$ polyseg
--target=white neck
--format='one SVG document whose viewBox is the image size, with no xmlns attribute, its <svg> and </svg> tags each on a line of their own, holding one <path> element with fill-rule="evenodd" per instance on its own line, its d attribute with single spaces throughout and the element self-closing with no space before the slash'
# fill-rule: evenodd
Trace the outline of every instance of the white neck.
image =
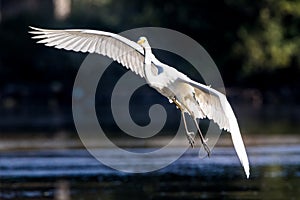
<svg viewBox="0 0 300 200">
<path fill-rule="evenodd" d="M 144 48 L 145 54 L 145 64 L 147 65 L 151 65 L 152 52 L 151 47 L 146 47 Z"/>
<path fill-rule="evenodd" d="M 144 63 L 144 71 L 146 80 L 148 83 L 148 84 L 152 85 L 151 82 L 152 84 L 155 80 L 155 77 L 152 71 L 152 58 L 153 56 L 152 51 L 150 46 L 145 46 L 147 47 L 144 47 L 145 58 Z"/>
</svg>

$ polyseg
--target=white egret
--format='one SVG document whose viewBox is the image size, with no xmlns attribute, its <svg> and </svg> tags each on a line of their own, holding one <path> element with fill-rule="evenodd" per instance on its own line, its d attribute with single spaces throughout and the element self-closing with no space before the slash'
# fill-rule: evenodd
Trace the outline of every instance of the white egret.
<svg viewBox="0 0 300 200">
<path fill-rule="evenodd" d="M 233 144 L 239 158 L 246 174 L 247 178 L 249 177 L 249 164 L 247 155 L 243 141 L 240 132 L 237 120 L 233 111 L 225 95 L 210 87 L 199 83 L 192 80 L 184 74 L 169 66 L 159 61 L 152 53 L 150 45 L 145 37 L 141 37 L 137 43 L 119 35 L 113 33 L 101 31 L 80 29 L 52 30 L 29 27 L 34 30 L 29 32 L 36 35 L 31 38 L 39 39 L 38 43 L 43 43 L 47 46 L 52 46 L 59 49 L 72 50 L 78 52 L 82 52 L 97 53 L 111 58 L 142 77 L 146 79 L 147 83 L 161 94 L 166 97 L 178 107 L 181 111 L 188 140 L 191 146 L 194 147 L 194 133 L 188 131 L 184 113 L 188 113 L 192 118 L 198 131 L 202 143 L 209 156 L 210 150 L 198 126 L 197 119 L 202 119 L 206 117 L 212 120 L 219 125 L 220 129 L 223 129 L 231 133 Z"/>
</svg>

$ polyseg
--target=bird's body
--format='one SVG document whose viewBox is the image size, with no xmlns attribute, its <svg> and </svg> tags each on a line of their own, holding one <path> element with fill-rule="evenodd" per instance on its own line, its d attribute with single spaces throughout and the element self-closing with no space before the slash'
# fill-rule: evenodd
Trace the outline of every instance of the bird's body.
<svg viewBox="0 0 300 200">
<path fill-rule="evenodd" d="M 54 46 L 55 48 L 62 49 L 100 54 L 111 58 L 142 77 L 146 79 L 147 83 L 161 94 L 169 99 L 170 102 L 174 102 L 181 111 L 186 131 L 187 137 L 191 145 L 194 146 L 194 133 L 188 131 L 184 113 L 188 113 L 193 119 L 197 128 L 201 141 L 209 155 L 210 151 L 202 134 L 198 126 L 196 119 L 202 119 L 206 117 L 218 124 L 220 128 L 231 132 L 234 147 L 243 166 L 247 177 L 249 177 L 249 163 L 237 121 L 232 109 L 224 94 L 223 94 L 208 86 L 196 82 L 192 80 L 184 74 L 169 66 L 159 61 L 152 53 L 150 45 L 145 37 L 141 37 L 139 41 L 136 43 L 119 35 L 107 32 L 90 30 L 73 29 L 67 30 L 51 30 L 35 28 L 31 27 L 33 31 L 29 32 L 37 35 L 32 38 L 39 39 L 38 43 L 43 43 L 47 46 Z"/>
</svg>

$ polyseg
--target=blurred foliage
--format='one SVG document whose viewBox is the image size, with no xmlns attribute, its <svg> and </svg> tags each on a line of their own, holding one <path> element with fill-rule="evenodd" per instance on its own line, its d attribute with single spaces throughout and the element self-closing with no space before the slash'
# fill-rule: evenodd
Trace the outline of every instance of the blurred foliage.
<svg viewBox="0 0 300 200">
<path fill-rule="evenodd" d="M 245 7 L 256 12 L 256 16 L 251 16 L 253 21 L 243 23 L 237 31 L 237 34 L 240 40 L 234 45 L 233 49 L 235 55 L 241 56 L 243 60 L 242 64 L 246 73 L 250 73 L 258 69 L 262 69 L 273 70 L 277 68 L 286 68 L 294 64 L 299 65 L 300 45 L 299 29 L 300 21 L 300 1 L 296 0 L 292 1 L 282 0 L 263 0 L 259 1 L 231 1 L 232 5 L 239 7 Z"/>
</svg>

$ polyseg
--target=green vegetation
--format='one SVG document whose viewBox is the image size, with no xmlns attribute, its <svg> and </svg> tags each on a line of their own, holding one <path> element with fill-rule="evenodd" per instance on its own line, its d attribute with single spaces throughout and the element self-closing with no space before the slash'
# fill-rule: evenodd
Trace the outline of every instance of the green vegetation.
<svg viewBox="0 0 300 200">
<path fill-rule="evenodd" d="M 250 73 L 258 69 L 274 70 L 278 68 L 287 68 L 297 64 L 299 67 L 300 43 L 299 31 L 300 9 L 300 1 L 272 0 L 264 0 L 254 3 L 250 0 L 249 3 L 235 3 L 239 6 L 244 6 L 252 8 L 257 13 L 252 22 L 243 23 L 241 27 L 237 30 L 237 34 L 240 40 L 234 44 L 234 54 L 243 58 L 242 67 L 243 65 L 245 72 Z"/>
</svg>

